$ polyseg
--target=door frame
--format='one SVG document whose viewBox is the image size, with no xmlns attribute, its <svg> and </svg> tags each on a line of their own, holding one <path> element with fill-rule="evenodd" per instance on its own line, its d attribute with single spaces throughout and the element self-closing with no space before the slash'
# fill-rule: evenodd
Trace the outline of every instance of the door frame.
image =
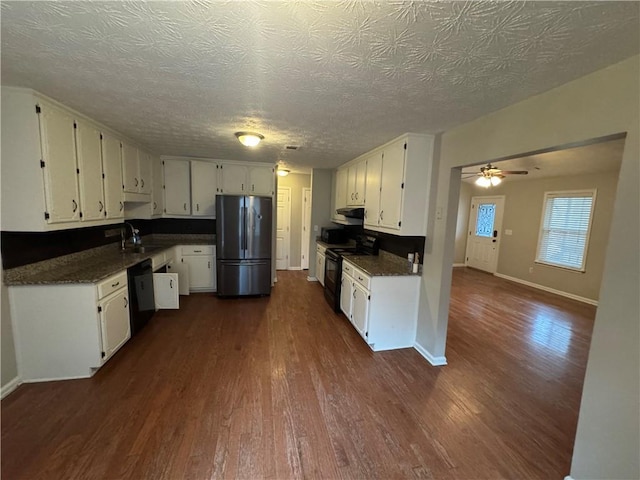
<svg viewBox="0 0 640 480">
<path fill-rule="evenodd" d="M 311 220 L 310 216 L 311 210 L 311 202 L 312 198 L 311 193 L 311 187 L 302 187 L 302 215 L 301 248 L 301 270 L 309 269 L 310 239 L 310 235 Z M 308 203 L 309 215 L 306 219 L 307 207 Z"/>
<path fill-rule="evenodd" d="M 291 234 L 290 230 L 291 224 L 291 187 L 285 186 L 278 186 L 276 193 L 276 212 L 278 207 L 277 202 L 280 191 L 286 192 L 288 196 L 287 206 L 284 213 L 288 220 L 287 227 L 284 237 L 285 244 L 284 249 L 286 261 L 285 267 L 279 270 L 288 270 L 290 266 L 290 260 Z M 276 259 L 275 257 L 276 270 L 278 270 L 277 265 L 277 245 L 276 248 Z M 277 242 L 277 218 L 276 220 L 276 244 Z"/>
<path fill-rule="evenodd" d="M 489 199 L 493 198 L 502 200 L 502 209 L 500 213 L 496 218 L 499 222 L 498 228 L 494 229 L 498 231 L 497 240 L 498 238 L 495 255 L 491 270 L 486 273 L 495 274 L 497 271 L 497 267 L 501 242 L 502 232 L 502 224 L 506 200 L 506 195 L 477 195 L 471 197 L 471 201 L 469 211 L 469 216 L 467 226 L 468 235 L 465 252 L 465 266 L 469 267 L 468 259 L 470 255 L 470 251 L 472 243 L 471 238 L 472 234 L 471 225 L 475 225 L 476 218 L 475 211 L 476 211 L 473 207 L 474 202 L 479 202 L 485 199 Z M 494 227 L 496 227 L 496 223 L 494 223 Z"/>
</svg>

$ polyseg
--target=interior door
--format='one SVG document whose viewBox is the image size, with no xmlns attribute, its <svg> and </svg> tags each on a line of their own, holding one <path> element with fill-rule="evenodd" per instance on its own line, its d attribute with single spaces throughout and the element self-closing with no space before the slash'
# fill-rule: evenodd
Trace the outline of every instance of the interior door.
<svg viewBox="0 0 640 480">
<path fill-rule="evenodd" d="M 504 203 L 504 196 L 488 196 L 484 197 L 472 197 L 469 221 L 469 230 L 466 254 L 466 265 L 478 269 L 491 273 L 495 273 L 497 267 Z"/>
<path fill-rule="evenodd" d="M 302 224 L 301 265 L 301 269 L 308 269 L 309 267 L 310 232 L 311 206 L 311 188 L 303 188 L 303 201 Z"/>
<path fill-rule="evenodd" d="M 290 224 L 290 220 L 291 202 L 290 204 L 291 190 L 289 187 L 278 187 L 277 198 L 276 242 L 276 270 L 286 270 L 289 266 Z"/>
</svg>

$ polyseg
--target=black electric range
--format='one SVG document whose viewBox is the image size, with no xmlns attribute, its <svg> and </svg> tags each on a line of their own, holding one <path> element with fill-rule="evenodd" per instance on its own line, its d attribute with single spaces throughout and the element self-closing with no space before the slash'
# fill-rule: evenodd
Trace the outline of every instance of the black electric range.
<svg viewBox="0 0 640 480">
<path fill-rule="evenodd" d="M 356 245 L 353 247 L 344 247 L 328 248 L 325 252 L 325 272 L 324 279 L 325 283 L 324 290 L 324 295 L 327 301 L 337 313 L 340 311 L 341 278 L 342 274 L 342 261 L 343 257 L 354 255 L 377 255 L 379 248 L 379 240 L 375 237 L 366 235 L 362 235 L 356 238 Z"/>
</svg>

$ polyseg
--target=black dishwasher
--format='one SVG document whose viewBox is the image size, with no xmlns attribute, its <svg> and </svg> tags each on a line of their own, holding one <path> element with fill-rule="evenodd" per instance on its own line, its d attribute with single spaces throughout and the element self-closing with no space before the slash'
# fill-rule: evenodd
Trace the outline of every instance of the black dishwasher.
<svg viewBox="0 0 640 480">
<path fill-rule="evenodd" d="M 127 269 L 128 277 L 128 286 L 130 305 L 130 315 L 131 335 L 134 335 L 142 329 L 149 321 L 155 312 L 155 306 L 153 282 L 153 272 L 151 259 L 141 262 Z"/>
</svg>

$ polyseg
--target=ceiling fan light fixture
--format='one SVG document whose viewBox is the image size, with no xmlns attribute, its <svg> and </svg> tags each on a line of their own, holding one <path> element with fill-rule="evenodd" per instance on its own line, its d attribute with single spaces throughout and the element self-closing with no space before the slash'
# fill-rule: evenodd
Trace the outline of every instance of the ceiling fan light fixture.
<svg viewBox="0 0 640 480">
<path fill-rule="evenodd" d="M 282 177 L 283 177 L 287 176 L 290 172 L 290 170 L 286 169 L 278 169 L 277 172 L 278 175 Z"/>
<path fill-rule="evenodd" d="M 488 177 L 484 176 L 481 176 L 475 181 L 476 185 L 477 185 L 481 187 L 488 188 L 492 183 L 490 179 Z"/>
<path fill-rule="evenodd" d="M 492 186 L 496 186 L 500 184 L 502 180 L 501 179 L 500 177 L 495 176 L 491 176 L 490 178 L 490 182 Z"/>
<path fill-rule="evenodd" d="M 258 133 L 250 132 L 236 132 L 235 135 L 241 143 L 245 146 L 250 147 L 254 147 L 258 145 L 260 141 L 264 139 L 264 136 Z"/>
</svg>

